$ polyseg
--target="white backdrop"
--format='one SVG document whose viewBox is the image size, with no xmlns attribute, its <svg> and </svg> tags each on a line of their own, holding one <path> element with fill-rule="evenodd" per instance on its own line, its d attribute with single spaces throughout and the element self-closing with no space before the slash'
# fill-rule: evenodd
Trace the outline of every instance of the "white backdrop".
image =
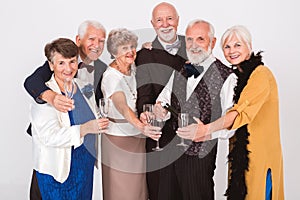
<svg viewBox="0 0 300 200">
<path fill-rule="evenodd" d="M 78 25 L 86 19 L 95 19 L 101 22 L 109 32 L 112 28 L 123 27 L 137 31 L 141 38 L 140 42 L 152 40 L 150 17 L 152 8 L 161 1 L 156 0 L 148 1 L 133 0 L 123 1 L 104 1 L 88 0 L 80 2 L 68 0 L 61 1 L 57 0 L 47 1 L 30 0 L 24 1 L 11 0 L 1 2 L 0 13 L 0 23 L 2 27 L 0 32 L 1 46 L 2 76 L 0 80 L 1 99 L 0 97 L 1 117 L 0 164 L 1 168 L 0 175 L 0 199 L 28 199 L 29 182 L 32 171 L 31 138 L 25 133 L 28 123 L 28 111 L 30 98 L 23 87 L 24 80 L 33 70 L 44 62 L 43 48 L 46 43 L 60 37 L 66 37 L 74 39 L 76 34 Z M 206 1 L 192 0 L 188 1 L 172 0 L 180 15 L 179 33 L 183 33 L 188 22 L 196 18 L 201 18 L 209 21 L 215 26 L 217 39 L 229 27 L 236 24 L 242 24 L 248 27 L 252 34 L 254 51 L 264 50 L 264 62 L 273 72 L 278 82 L 280 98 L 280 106 L 281 134 L 284 157 L 285 195 L 288 200 L 300 199 L 299 186 L 299 174 L 300 164 L 298 152 L 300 138 L 298 129 L 300 107 L 298 102 L 300 98 L 300 85 L 296 83 L 299 78 L 299 57 L 300 15 L 296 0 L 262 0 L 243 1 L 239 0 L 215 1 Z M 221 181 L 225 179 L 226 171 L 223 165 L 218 164 L 219 171 L 216 178 Z M 218 44 L 214 51 L 216 56 L 226 63 Z M 105 52 L 101 58 L 106 62 L 110 61 L 108 56 Z M 221 153 L 225 155 L 224 149 L 220 149 Z M 221 196 L 217 196 L 215 200 L 220 200 Z M 218 194 L 223 193 L 217 189 Z M 96 200 L 98 194 L 94 194 Z"/>
</svg>

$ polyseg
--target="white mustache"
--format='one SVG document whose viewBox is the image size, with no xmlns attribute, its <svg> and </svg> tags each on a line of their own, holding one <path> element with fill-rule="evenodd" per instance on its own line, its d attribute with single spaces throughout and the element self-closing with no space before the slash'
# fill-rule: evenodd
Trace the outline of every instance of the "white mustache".
<svg viewBox="0 0 300 200">
<path fill-rule="evenodd" d="M 190 51 L 192 53 L 199 53 L 204 51 L 203 48 L 199 47 L 193 48 L 192 47 L 187 50 Z"/>
<path fill-rule="evenodd" d="M 159 29 L 160 32 L 173 30 L 173 27 L 169 26 L 171 27 L 163 28 L 163 27 Z"/>
</svg>

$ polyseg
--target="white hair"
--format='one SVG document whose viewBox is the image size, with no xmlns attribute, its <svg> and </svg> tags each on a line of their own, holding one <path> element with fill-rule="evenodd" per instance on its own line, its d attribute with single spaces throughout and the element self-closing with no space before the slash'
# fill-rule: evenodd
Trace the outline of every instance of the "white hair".
<svg viewBox="0 0 300 200">
<path fill-rule="evenodd" d="M 240 25 L 236 25 L 226 30 L 222 36 L 221 41 L 221 48 L 223 49 L 224 46 L 226 41 L 232 37 L 235 36 L 240 40 L 246 43 L 250 51 L 252 50 L 252 39 L 251 35 L 249 31 L 245 26 Z"/>
<path fill-rule="evenodd" d="M 80 38 L 83 38 L 86 33 L 88 27 L 91 26 L 97 29 L 99 29 L 103 31 L 105 34 L 106 32 L 106 31 L 103 25 L 97 21 L 93 20 L 87 20 L 83 22 L 82 22 L 78 28 L 78 34 Z"/>
<path fill-rule="evenodd" d="M 206 21 L 201 19 L 196 19 L 192 21 L 188 24 L 188 25 L 186 29 L 186 30 L 192 27 L 197 24 L 202 23 L 204 23 L 208 25 L 209 27 L 209 31 L 208 35 L 210 39 L 210 43 L 211 43 L 214 37 L 215 33 L 215 31 L 213 25 Z"/>
</svg>

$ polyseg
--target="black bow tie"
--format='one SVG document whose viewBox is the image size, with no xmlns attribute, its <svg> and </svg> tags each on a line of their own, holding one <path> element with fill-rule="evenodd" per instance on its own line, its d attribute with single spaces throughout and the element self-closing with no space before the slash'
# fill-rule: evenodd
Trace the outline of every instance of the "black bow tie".
<svg viewBox="0 0 300 200">
<path fill-rule="evenodd" d="M 79 70 L 80 69 L 86 68 L 89 73 L 93 72 L 94 70 L 94 66 L 86 64 L 82 62 L 80 62 L 78 66 Z"/>
<path fill-rule="evenodd" d="M 184 67 L 186 71 L 187 77 L 190 77 L 194 75 L 194 78 L 196 78 L 202 73 L 204 69 L 203 66 L 197 66 L 193 65 L 190 63 L 186 64 L 185 63 Z"/>
</svg>

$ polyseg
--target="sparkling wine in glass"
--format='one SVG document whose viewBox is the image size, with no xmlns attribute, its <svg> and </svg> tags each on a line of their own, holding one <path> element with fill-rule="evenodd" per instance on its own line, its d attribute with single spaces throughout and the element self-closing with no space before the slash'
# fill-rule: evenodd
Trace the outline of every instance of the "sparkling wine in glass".
<svg viewBox="0 0 300 200">
<path fill-rule="evenodd" d="M 108 117 L 109 107 L 109 99 L 107 98 L 102 98 L 100 99 L 99 100 L 99 106 L 96 106 L 97 116 L 99 118 L 106 118 Z M 99 127 L 99 134 L 101 133 L 105 133 L 106 131 L 106 129 L 100 129 Z"/>
<path fill-rule="evenodd" d="M 144 104 L 143 107 L 143 112 L 145 112 L 147 119 L 146 119 L 148 124 L 151 124 L 154 118 L 153 108 L 153 104 Z"/>
<path fill-rule="evenodd" d="M 65 96 L 69 98 L 72 98 L 74 94 L 76 86 L 75 87 L 75 83 L 73 79 L 66 79 L 64 82 L 64 84 Z"/>
<path fill-rule="evenodd" d="M 164 125 L 164 121 L 160 119 L 153 119 L 152 124 L 152 126 L 156 126 L 161 128 L 162 129 Z M 159 144 L 159 138 L 156 143 L 156 147 L 152 148 L 153 151 L 160 151 L 164 149 L 160 147 Z"/>
<path fill-rule="evenodd" d="M 187 126 L 188 126 L 189 120 L 189 114 L 187 113 L 178 113 L 178 127 L 181 128 Z M 184 141 L 184 138 L 181 138 L 181 142 L 177 144 L 177 146 L 188 147 L 188 143 L 187 145 Z"/>
<path fill-rule="evenodd" d="M 107 98 L 103 98 L 99 99 L 99 110 L 100 114 L 99 112 L 100 117 L 105 118 L 109 117 L 108 116 L 109 108 L 109 99 Z"/>
</svg>

